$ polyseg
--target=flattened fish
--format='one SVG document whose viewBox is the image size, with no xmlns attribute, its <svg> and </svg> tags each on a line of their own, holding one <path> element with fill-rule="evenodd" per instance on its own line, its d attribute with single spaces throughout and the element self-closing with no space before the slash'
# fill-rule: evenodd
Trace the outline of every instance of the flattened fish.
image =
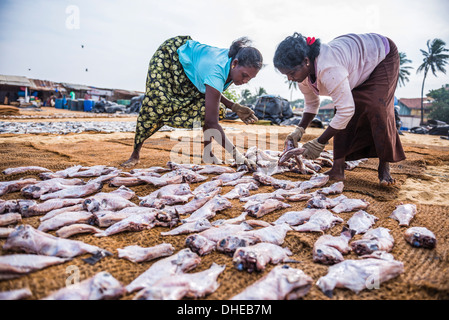
<svg viewBox="0 0 449 320">
<path fill-rule="evenodd" d="M 147 176 L 141 176 L 137 177 L 143 182 L 146 183 L 151 184 L 157 187 L 161 187 L 174 184 L 180 184 L 184 182 L 184 178 L 182 174 L 178 174 L 180 172 L 172 171 L 162 175 L 161 177 Z"/>
<path fill-rule="evenodd" d="M 19 225 L 8 237 L 3 247 L 4 250 L 21 251 L 43 255 L 53 256 L 65 258 L 71 258 L 86 253 L 90 253 L 94 254 L 98 252 L 106 252 L 103 249 L 80 241 L 64 239 L 56 237 L 44 232 L 35 229 L 29 225 Z"/>
<path fill-rule="evenodd" d="M 344 188 L 344 183 L 341 181 L 334 183 L 328 187 L 323 188 L 317 191 L 320 193 L 327 195 L 340 194 L 343 192 Z"/>
<path fill-rule="evenodd" d="M 356 234 L 360 234 L 364 233 L 369 230 L 372 226 L 378 219 L 376 216 L 369 214 L 365 211 L 364 210 L 360 210 L 353 214 L 353 215 L 347 222 L 348 225 L 350 230 L 354 230 Z"/>
<path fill-rule="evenodd" d="M 348 243 L 353 236 L 355 234 L 348 229 L 344 228 L 342 232 L 339 236 L 326 235 L 322 235 L 315 243 L 313 249 L 313 261 L 321 263 L 326 265 L 330 265 L 338 263 L 344 260 L 343 254 L 347 254 L 351 251 L 351 247 Z"/>
<path fill-rule="evenodd" d="M 230 200 L 233 199 L 237 199 L 237 198 L 249 196 L 251 194 L 249 189 L 244 185 L 242 184 L 238 184 L 240 185 L 236 185 L 232 190 L 227 193 L 223 195 L 223 197 Z"/>
<path fill-rule="evenodd" d="M 209 219 L 213 218 L 216 214 L 218 212 L 226 209 L 232 207 L 232 203 L 228 200 L 220 195 L 216 195 L 200 208 L 192 213 L 190 216 L 182 220 L 183 223 L 190 222 L 196 220 L 206 218 L 204 219 Z"/>
<path fill-rule="evenodd" d="M 12 227 L 0 227 L 0 239 L 4 239 L 8 237 L 14 230 L 14 228 Z"/>
<path fill-rule="evenodd" d="M 412 227 L 407 229 L 404 233 L 404 237 L 406 241 L 415 247 L 420 247 L 428 249 L 432 249 L 435 248 L 437 241 L 435 236 L 433 232 L 424 227 Z"/>
<path fill-rule="evenodd" d="M 65 226 L 68 226 L 74 224 L 81 224 L 79 223 L 86 224 L 93 220 L 93 213 L 86 211 L 77 211 L 73 212 L 69 211 L 60 214 L 52 218 L 48 219 L 44 221 L 39 225 L 38 230 L 46 232 L 59 229 Z"/>
<path fill-rule="evenodd" d="M 259 218 L 274 211 L 291 207 L 291 205 L 283 202 L 276 199 L 268 199 L 262 202 L 253 201 L 249 201 L 244 205 L 244 209 L 249 213 L 247 214 L 254 217 Z"/>
<path fill-rule="evenodd" d="M 43 216 L 38 219 L 42 222 L 54 217 L 62 213 L 66 212 L 83 211 L 83 205 L 82 203 L 74 205 L 53 210 L 48 212 Z M 80 200 L 85 200 L 83 199 L 82 199 Z M 50 200 L 48 201 L 53 201 L 51 200 Z"/>
<path fill-rule="evenodd" d="M 167 243 L 163 243 L 150 247 L 143 247 L 136 245 L 131 245 L 124 248 L 123 249 L 119 248 L 117 249 L 118 253 L 118 257 L 137 263 L 146 261 L 150 261 L 162 257 L 169 256 L 173 254 L 175 249 L 171 244 Z"/>
<path fill-rule="evenodd" d="M 212 225 L 209 221 L 208 219 L 202 218 L 204 219 L 195 220 L 190 222 L 184 223 L 177 227 L 166 232 L 161 232 L 162 237 L 163 236 L 172 235 L 189 234 L 188 233 L 200 232 L 208 229 L 212 227 Z"/>
<path fill-rule="evenodd" d="M 148 195 L 143 197 L 139 197 L 140 201 L 139 205 L 144 206 L 156 208 L 161 208 L 167 204 L 168 196 L 178 196 L 193 195 L 189 184 L 185 183 L 179 184 L 173 184 L 164 186 L 154 191 Z"/>
<path fill-rule="evenodd" d="M 219 286 L 217 279 L 224 270 L 226 265 L 219 265 L 213 262 L 209 269 L 200 272 L 192 273 L 180 273 L 175 275 L 162 278 L 151 286 L 141 290 L 133 299 L 136 300 L 179 300 L 185 298 L 195 299 L 198 298 L 202 298 L 216 291 Z"/>
<path fill-rule="evenodd" d="M 0 280 L 4 280 L 17 278 L 23 275 L 55 265 L 63 263 L 71 259 L 57 257 L 53 257 L 45 255 L 29 254 L 12 254 L 10 255 L 4 255 L 0 256 Z"/>
<path fill-rule="evenodd" d="M 9 301 L 16 300 L 20 300 L 28 298 L 32 296 L 32 293 L 29 288 L 23 288 L 21 289 L 11 290 L 3 292 L 0 292 L 0 300 L 11 300 Z"/>
<path fill-rule="evenodd" d="M 301 225 L 292 227 L 295 230 L 301 232 L 319 232 L 323 233 L 323 231 L 332 228 L 335 224 L 345 222 L 342 218 L 335 216 L 329 211 L 327 209 L 318 210 L 314 215 L 312 215 L 308 221 Z"/>
<path fill-rule="evenodd" d="M 208 174 L 218 174 L 229 173 L 233 173 L 237 172 L 232 168 L 227 166 L 213 165 L 204 165 L 203 168 L 197 171 L 198 174 L 203 174 L 201 175 Z"/>
<path fill-rule="evenodd" d="M 14 212 L 18 212 L 19 210 L 18 200 L 1 200 L 0 198 L 0 214 Z"/>
<path fill-rule="evenodd" d="M 129 284 L 126 287 L 127 292 L 129 293 L 149 287 L 153 285 L 160 279 L 178 274 L 187 272 L 195 268 L 201 261 L 200 257 L 189 249 L 182 249 L 173 255 L 157 261 L 150 266 L 150 268 L 140 275 Z"/>
<path fill-rule="evenodd" d="M 327 184 L 329 180 L 329 176 L 328 175 L 320 174 L 314 174 L 308 181 L 304 181 L 300 183 L 299 188 L 300 188 L 305 191 L 314 188 L 320 188 Z"/>
<path fill-rule="evenodd" d="M 316 284 L 327 297 L 332 297 L 334 288 L 346 288 L 351 290 L 357 294 L 364 289 L 372 289 L 379 288 L 381 283 L 385 282 L 398 276 L 404 272 L 404 265 L 401 261 L 369 258 L 368 259 L 352 260 L 347 260 L 329 267 L 327 275 L 324 276 L 319 279 Z"/>
<path fill-rule="evenodd" d="M 102 188 L 102 183 L 86 183 L 88 184 L 78 186 L 74 186 L 58 191 L 50 193 L 44 194 L 40 197 L 40 200 L 45 201 L 50 199 L 73 198 L 81 198 L 85 196 L 88 196 L 94 193 L 99 192 Z"/>
<path fill-rule="evenodd" d="M 17 213 L 8 213 L 0 215 L 0 227 L 8 226 L 9 225 L 16 224 L 22 221 L 22 217 L 21 214 Z"/>
<path fill-rule="evenodd" d="M 390 218 L 394 219 L 398 221 L 400 226 L 408 226 L 410 222 L 413 218 L 417 212 L 417 208 L 415 204 L 401 204 L 396 207 L 396 208 L 390 216 Z"/>
<path fill-rule="evenodd" d="M 153 228 L 157 224 L 156 215 L 153 213 L 144 213 L 140 214 L 135 214 L 128 217 L 112 225 L 102 232 L 94 235 L 97 237 L 104 237 L 127 231 L 140 231 Z"/>
<path fill-rule="evenodd" d="M 122 186 L 118 189 L 108 193 L 104 192 L 99 193 L 93 196 L 86 198 L 83 203 L 83 207 L 85 211 L 94 212 L 104 210 L 117 211 L 121 210 L 127 207 L 136 207 L 138 206 L 129 200 L 134 196 L 134 192 L 130 189 L 124 186 Z"/>
<path fill-rule="evenodd" d="M 62 238 L 68 238 L 74 235 L 88 233 L 98 233 L 103 231 L 91 225 L 83 223 L 80 224 L 73 224 L 63 227 L 56 231 L 56 236 Z"/>
<path fill-rule="evenodd" d="M 74 178 L 78 178 L 97 177 L 108 174 L 110 173 L 117 170 L 117 168 L 111 167 L 104 165 L 93 165 L 95 166 L 87 167 L 83 167 L 79 170 L 75 172 L 70 172 L 67 177 Z"/>
<path fill-rule="evenodd" d="M 111 226 L 116 223 L 124 219 L 136 214 L 148 214 L 152 213 L 155 217 L 159 214 L 160 210 L 159 209 L 144 207 L 127 207 L 123 209 L 118 211 L 100 211 L 94 212 L 94 220 L 93 220 L 95 224 L 102 228 L 106 228 Z"/>
<path fill-rule="evenodd" d="M 321 209 L 314 209 L 306 208 L 306 209 L 299 211 L 290 211 L 285 213 L 281 216 L 275 221 L 272 223 L 276 225 L 286 223 L 290 225 L 291 226 L 295 226 L 303 224 L 307 221 L 316 213 Z"/>
<path fill-rule="evenodd" d="M 83 185 L 86 183 L 81 179 L 71 179 L 56 178 L 37 182 L 36 184 L 26 186 L 20 190 L 22 196 L 27 198 L 31 198 L 38 199 L 42 195 L 46 193 L 56 192 L 57 191 L 70 187 L 74 185 Z"/>
<path fill-rule="evenodd" d="M 68 207 L 80 204 L 85 200 L 82 198 L 74 198 L 72 199 L 68 198 L 66 199 L 52 199 L 39 203 L 32 200 L 19 200 L 20 211 L 23 217 L 27 217 L 40 215 L 44 215 L 49 212 L 54 210 Z"/>
<path fill-rule="evenodd" d="M 236 180 L 241 178 L 248 172 L 246 171 L 240 171 L 242 172 L 229 173 L 225 173 L 221 174 L 218 176 L 213 177 L 212 180 L 220 180 L 224 183 Z"/>
<path fill-rule="evenodd" d="M 253 177 L 257 180 L 262 184 L 266 185 L 270 185 L 277 189 L 283 189 L 287 190 L 296 188 L 298 187 L 298 183 L 293 182 L 289 180 L 285 180 L 277 179 L 271 176 L 262 173 L 256 172 L 254 174 L 253 172 Z"/>
<path fill-rule="evenodd" d="M 165 206 L 164 209 L 167 210 L 173 210 L 180 215 L 183 215 L 190 214 L 201 208 L 201 207 L 214 197 L 221 193 L 221 187 L 218 187 L 217 189 L 208 193 L 199 193 L 194 196 L 194 198 L 187 203 L 179 205 L 171 206 L 173 207 Z"/>
<path fill-rule="evenodd" d="M 277 264 L 282 262 L 286 262 L 288 258 L 293 253 L 287 248 L 283 248 L 277 245 L 269 243 L 258 243 L 251 246 L 245 247 L 241 247 L 236 250 L 233 257 L 233 263 L 236 268 L 241 271 L 245 270 L 249 272 L 258 271 L 263 271 L 268 263 Z"/>
<path fill-rule="evenodd" d="M 223 185 L 223 182 L 220 180 L 214 180 L 206 182 L 205 182 L 196 187 L 192 192 L 195 195 L 197 195 L 201 193 L 210 193 L 214 191 Z"/>
<path fill-rule="evenodd" d="M 24 166 L 22 167 L 8 168 L 2 171 L 3 174 L 7 175 L 18 174 L 26 172 L 31 172 L 36 173 L 47 172 L 52 171 L 48 169 L 43 167 L 37 166 Z"/>
<path fill-rule="evenodd" d="M 276 266 L 266 275 L 248 287 L 238 294 L 232 297 L 231 300 L 296 300 L 306 295 L 309 291 L 313 284 L 313 279 L 307 275 L 300 269 L 292 268 L 287 265 L 280 266 Z"/>
<path fill-rule="evenodd" d="M 48 179 L 57 178 L 67 178 L 71 175 L 79 171 L 82 167 L 81 165 L 75 165 L 62 170 L 55 172 L 44 172 L 39 174 L 39 177 L 44 180 Z"/>
<path fill-rule="evenodd" d="M 316 193 L 308 200 L 307 204 L 307 208 L 329 209 L 333 208 L 339 204 L 342 200 L 347 199 L 346 195 L 341 195 L 335 198 L 330 198 L 326 197 L 326 195 L 320 193 Z"/>
<path fill-rule="evenodd" d="M 122 296 L 125 292 L 123 285 L 108 272 L 99 272 L 94 276 L 78 283 L 67 286 L 51 294 L 42 300 L 103 300 L 116 299 Z"/>
<path fill-rule="evenodd" d="M 28 179 L 24 179 L 16 180 L 12 181 L 0 182 L 0 196 L 2 196 L 6 194 L 18 191 L 27 186 L 30 185 L 34 184 L 38 182 L 39 181 L 33 178 L 26 178 Z"/>
<path fill-rule="evenodd" d="M 357 210 L 362 210 L 366 209 L 369 205 L 369 202 L 363 199 L 352 199 L 348 198 L 340 201 L 336 206 L 331 209 L 333 212 L 338 213 L 349 212 Z"/>
<path fill-rule="evenodd" d="M 353 251 L 358 255 L 366 255 L 378 250 L 388 252 L 392 250 L 394 243 L 394 239 L 387 228 L 379 227 L 377 228 L 368 230 L 362 237 L 360 240 L 353 241 L 351 244 Z"/>
</svg>

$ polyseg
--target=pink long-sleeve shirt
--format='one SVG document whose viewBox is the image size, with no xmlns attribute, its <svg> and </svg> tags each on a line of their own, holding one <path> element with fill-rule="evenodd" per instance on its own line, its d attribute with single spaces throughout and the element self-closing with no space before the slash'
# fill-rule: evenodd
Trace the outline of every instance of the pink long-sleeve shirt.
<svg viewBox="0 0 449 320">
<path fill-rule="evenodd" d="M 336 108 L 336 113 L 329 125 L 333 128 L 338 130 L 345 129 L 353 115 L 355 110 L 355 105 L 351 91 L 368 79 L 370 75 L 380 62 L 384 60 L 389 51 L 389 44 L 388 39 L 380 35 L 371 33 L 369 34 L 349 34 L 338 37 L 327 44 L 321 44 L 320 53 L 315 60 L 316 82 L 312 83 L 310 79 L 306 78 L 303 82 L 299 84 L 299 88 L 304 95 L 305 103 L 304 112 L 317 114 L 320 103 L 320 96 L 330 96 Z"/>
</svg>

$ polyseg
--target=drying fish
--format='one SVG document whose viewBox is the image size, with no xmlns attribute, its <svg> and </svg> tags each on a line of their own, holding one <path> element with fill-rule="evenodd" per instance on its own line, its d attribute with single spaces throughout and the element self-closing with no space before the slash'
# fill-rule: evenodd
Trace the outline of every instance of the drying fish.
<svg viewBox="0 0 449 320">
<path fill-rule="evenodd" d="M 289 180 L 285 180 L 277 179 L 262 173 L 256 172 L 254 174 L 253 172 L 253 177 L 257 180 L 262 184 L 266 185 L 270 185 L 277 189 L 283 189 L 287 190 L 296 188 L 298 187 L 298 183 L 293 182 Z"/>
<path fill-rule="evenodd" d="M 94 253 L 106 251 L 96 246 L 90 245 L 80 241 L 64 239 L 56 237 L 44 232 L 35 229 L 29 225 L 19 225 L 8 237 L 3 247 L 4 250 L 22 251 L 30 253 L 67 258 L 71 258 L 85 253 L 89 253 L 96 254 Z"/>
<path fill-rule="evenodd" d="M 259 193 L 246 197 L 244 197 L 240 198 L 240 201 L 243 202 L 250 202 L 248 201 L 257 202 L 263 202 L 269 199 L 274 199 L 279 200 L 281 201 L 286 199 L 281 195 L 282 194 L 275 192 L 271 192 L 273 193 Z"/>
<path fill-rule="evenodd" d="M 183 181 L 181 182 L 190 183 L 195 183 L 202 182 L 208 179 L 208 177 L 202 174 L 199 174 L 199 171 L 195 171 L 188 169 L 183 168 L 179 168 L 174 171 L 174 174 L 177 174 L 182 176 L 183 177 Z"/>
<path fill-rule="evenodd" d="M 203 231 L 212 227 L 212 224 L 207 219 L 203 218 L 204 219 L 195 220 L 190 222 L 184 223 L 177 227 L 169 231 L 165 232 L 161 232 L 161 236 L 174 235 L 186 234 L 190 233 L 199 232 Z"/>
<path fill-rule="evenodd" d="M 231 167 L 215 165 L 204 165 L 203 168 L 197 171 L 198 174 L 203 174 L 201 175 L 208 174 L 217 174 L 230 173 L 234 173 L 236 172 L 235 169 L 231 168 Z"/>
<path fill-rule="evenodd" d="M 102 188 L 102 183 L 88 183 L 80 186 L 75 186 L 51 193 L 43 194 L 40 198 L 40 200 L 45 201 L 50 199 L 54 199 L 59 198 L 57 199 L 68 198 L 79 198 L 93 194 L 100 191 Z"/>
<path fill-rule="evenodd" d="M 86 211 L 80 211 L 72 212 L 68 211 L 70 212 L 65 212 L 44 221 L 39 225 L 38 230 L 45 232 L 56 230 L 62 227 L 67 226 L 74 224 L 78 224 L 82 223 L 86 224 L 93 220 L 93 213 Z"/>
<path fill-rule="evenodd" d="M 345 161 L 345 170 L 352 170 L 358 166 L 363 162 L 367 161 L 368 159 L 369 158 L 364 158 L 362 159 L 349 161 Z"/>
<path fill-rule="evenodd" d="M 138 198 L 142 201 L 140 201 L 139 205 L 144 206 L 157 208 L 161 208 L 166 205 L 170 196 L 178 196 L 193 195 L 193 194 L 190 188 L 190 185 L 186 183 L 178 184 L 169 185 L 162 187 L 146 196 Z"/>
<path fill-rule="evenodd" d="M 190 216 L 182 220 L 183 223 L 190 222 L 196 220 L 205 218 L 206 219 L 210 219 L 214 217 L 216 213 L 232 207 L 232 203 L 228 200 L 220 195 L 216 195 L 200 208 L 192 213 Z"/>
<path fill-rule="evenodd" d="M 16 224 L 22 221 L 22 217 L 21 214 L 17 213 L 8 213 L 0 215 L 0 226 L 6 226 L 14 224 Z"/>
<path fill-rule="evenodd" d="M 51 199 L 44 202 L 38 203 L 33 200 L 19 200 L 18 202 L 20 209 L 20 211 L 23 217 L 27 217 L 39 215 L 44 215 L 49 212 L 54 210 L 68 207 L 80 204 L 85 200 L 82 198 L 77 198 L 71 199 L 69 198 L 65 199 L 61 199 L 55 198 L 57 199 Z"/>
<path fill-rule="evenodd" d="M 362 237 L 360 240 L 353 241 L 351 244 L 352 250 L 358 255 L 366 255 L 378 250 L 388 252 L 392 250 L 394 243 L 394 239 L 389 232 L 391 230 L 381 227 L 376 228 L 368 230 Z"/>
<path fill-rule="evenodd" d="M 180 184 L 186 182 L 184 177 L 185 171 L 181 171 L 180 169 L 176 169 L 178 170 L 168 172 L 164 174 L 160 177 L 146 176 L 139 176 L 138 178 L 145 183 L 151 184 L 157 187 L 161 187 L 173 184 Z"/>
<path fill-rule="evenodd" d="M 432 249 L 435 248 L 437 240 L 433 232 L 424 227 L 411 227 L 404 232 L 404 237 L 406 241 L 415 247 L 420 247 L 428 249 Z"/>
<path fill-rule="evenodd" d="M 150 261 L 158 258 L 163 257 L 169 256 L 173 254 L 175 249 L 171 244 L 167 243 L 163 243 L 150 247 L 143 247 L 136 245 L 131 245 L 126 247 L 122 249 L 117 249 L 119 258 L 123 258 L 135 263 L 138 263 L 146 261 Z"/>
<path fill-rule="evenodd" d="M 32 198 L 36 199 L 41 197 L 40 196 L 46 193 L 50 193 L 54 192 L 76 185 L 83 185 L 86 183 L 81 179 L 71 179 L 55 178 L 52 179 L 41 181 L 34 184 L 25 187 L 20 190 L 22 196 L 28 198 Z"/>
<path fill-rule="evenodd" d="M 366 209 L 369 205 L 369 202 L 363 199 L 353 199 L 347 198 L 342 200 L 330 210 L 336 213 L 340 213 L 349 212 L 357 210 L 362 210 Z"/>
<path fill-rule="evenodd" d="M 192 192 L 195 196 L 196 195 L 203 193 L 209 193 L 214 191 L 218 188 L 220 188 L 223 184 L 224 183 L 220 180 L 213 180 L 201 184 L 195 188 Z"/>
<path fill-rule="evenodd" d="M 19 211 L 19 207 L 18 202 L 17 200 L 1 200 L 0 198 L 0 214 L 6 213 L 15 212 Z"/>
<path fill-rule="evenodd" d="M 299 211 L 290 211 L 285 213 L 281 216 L 275 221 L 272 223 L 275 225 L 286 223 L 290 225 L 291 226 L 295 226 L 300 225 L 304 223 L 309 220 L 312 216 L 320 210 L 321 209 L 314 209 L 306 208 L 306 209 Z"/>
<path fill-rule="evenodd" d="M 216 244 L 223 239 L 241 232 L 253 229 L 246 223 L 242 223 L 240 224 L 225 224 L 214 227 L 209 228 L 197 234 L 193 234 L 188 236 L 185 241 L 186 246 L 201 256 L 205 255 L 211 252 L 216 249 Z"/>
<path fill-rule="evenodd" d="M 258 238 L 250 235 L 246 235 L 244 234 L 230 235 L 224 238 L 216 243 L 216 247 L 217 251 L 219 251 L 232 257 L 237 248 L 249 246 L 260 242 Z"/>
<path fill-rule="evenodd" d="M 291 148 L 287 150 L 280 156 L 279 161 L 279 165 L 283 165 L 284 164 L 291 158 L 299 157 L 306 150 L 303 148 Z"/>
<path fill-rule="evenodd" d="M 221 187 L 218 187 L 217 189 L 208 193 L 199 193 L 191 200 L 187 203 L 179 205 L 171 206 L 165 206 L 163 210 L 173 211 L 180 215 L 190 214 L 201 208 L 205 204 L 211 199 L 217 195 L 221 193 Z M 166 197 L 162 199 L 167 199 Z M 164 203 L 168 203 L 168 201 Z"/>
<path fill-rule="evenodd" d="M 172 161 L 168 161 L 167 163 L 167 167 L 171 170 L 184 169 L 188 169 L 193 171 L 197 171 L 203 169 L 204 167 L 204 166 L 197 164 L 188 164 L 190 163 L 182 164 L 176 163 Z"/>
<path fill-rule="evenodd" d="M 153 214 L 156 220 L 158 215 L 161 211 L 158 209 L 145 207 L 141 207 L 137 206 L 138 207 L 127 207 L 121 210 L 115 211 L 110 211 L 106 210 L 94 212 L 93 222 L 100 227 L 105 228 L 109 227 L 114 224 L 124 219 L 136 214 Z"/>
<path fill-rule="evenodd" d="M 291 207 L 291 205 L 276 199 L 268 199 L 263 202 L 253 201 L 249 201 L 244 205 L 244 209 L 248 212 L 249 215 L 254 217 L 259 218 L 274 211 Z"/>
<path fill-rule="evenodd" d="M 95 276 L 80 282 L 65 287 L 51 294 L 42 300 L 103 300 L 116 299 L 122 296 L 125 292 L 123 285 L 108 272 L 98 272 Z"/>
<path fill-rule="evenodd" d="M 231 300 L 295 300 L 299 299 L 307 294 L 312 286 L 313 282 L 312 278 L 299 269 L 289 267 L 288 265 L 284 265 L 280 266 L 276 266 L 266 275 L 248 287 L 238 294 L 232 297 Z"/>
<path fill-rule="evenodd" d="M 83 203 L 83 207 L 86 211 L 93 212 L 104 210 L 117 211 L 123 209 L 127 207 L 136 207 L 138 206 L 129 200 L 134 196 L 134 192 L 130 189 L 123 186 L 118 189 L 108 193 L 102 192 L 90 197 L 86 198 Z"/>
<path fill-rule="evenodd" d="M 129 172 L 132 174 L 147 173 L 161 173 L 166 172 L 171 170 L 171 169 L 158 166 L 153 166 L 153 167 L 137 169 L 133 169 Z"/>
<path fill-rule="evenodd" d="M 237 199 L 237 198 L 249 196 L 251 194 L 250 191 L 247 186 L 240 184 L 238 185 L 236 185 L 232 190 L 227 193 L 223 195 L 223 197 L 230 200 L 233 199 Z"/>
<path fill-rule="evenodd" d="M 297 192 L 299 193 L 288 195 L 290 194 L 283 195 L 287 201 L 297 202 L 309 200 L 313 197 L 314 197 L 315 193 L 301 193 Z"/>
<path fill-rule="evenodd" d="M 351 251 L 351 247 L 348 243 L 351 238 L 353 237 L 354 233 L 348 229 L 344 228 L 342 232 L 339 236 L 323 235 L 318 238 L 314 245 L 313 250 L 313 262 L 319 262 L 326 265 L 330 265 L 338 263 L 344 260 L 343 254 L 347 254 Z"/>
<path fill-rule="evenodd" d="M 347 260 L 329 267 L 327 275 L 324 276 L 319 279 L 316 284 L 327 297 L 332 297 L 334 288 L 348 288 L 357 294 L 364 289 L 370 289 L 379 288 L 380 284 L 396 277 L 404 272 L 404 265 L 401 261 L 392 260 L 394 261 L 372 258 L 367 259 L 353 260 Z"/>
<path fill-rule="evenodd" d="M 12 227 L 0 227 L 0 239 L 3 239 L 8 237 L 14 230 L 14 228 Z"/>
<path fill-rule="evenodd" d="M 300 183 L 299 188 L 300 188 L 305 191 L 314 188 L 320 188 L 327 184 L 329 180 L 329 176 L 328 175 L 320 174 L 314 174 L 308 181 L 304 181 Z"/>
<path fill-rule="evenodd" d="M 251 246 L 245 247 L 241 247 L 236 250 L 233 256 L 233 263 L 236 268 L 240 271 L 245 270 L 249 272 L 258 271 L 263 271 L 268 263 L 276 264 L 287 261 L 289 256 L 293 253 L 287 248 L 283 248 L 277 245 L 269 243 L 258 243 Z"/>
<path fill-rule="evenodd" d="M 44 172 L 39 174 L 39 177 L 44 180 L 48 179 L 59 178 L 66 178 L 71 177 L 69 176 L 76 173 L 83 167 L 80 165 L 75 165 L 62 170 L 55 172 Z"/>
<path fill-rule="evenodd" d="M 390 218 L 397 220 L 399 222 L 399 226 L 408 226 L 410 222 L 413 218 L 417 212 L 417 208 L 415 204 L 401 204 L 396 207 L 396 208 L 390 216 Z"/>
<path fill-rule="evenodd" d="M 242 212 L 240 215 L 234 218 L 226 219 L 218 219 L 213 221 L 212 224 L 213 226 L 217 226 L 225 224 L 239 224 L 245 221 L 246 221 L 247 212 Z"/>
<path fill-rule="evenodd" d="M 218 176 L 213 177 L 212 180 L 220 180 L 224 183 L 236 180 L 241 178 L 248 172 L 246 171 L 240 171 L 242 172 L 229 173 L 225 173 L 221 174 Z"/>
<path fill-rule="evenodd" d="M 133 176 L 131 177 L 115 177 L 109 181 L 109 186 L 115 186 L 117 187 L 124 186 L 128 187 L 140 185 L 144 184 L 145 182 L 141 180 L 138 176 Z"/>
<path fill-rule="evenodd" d="M 284 223 L 282 224 L 278 224 L 274 226 L 269 226 L 262 228 L 254 230 L 246 231 L 240 233 L 240 235 L 249 236 L 255 238 L 260 242 L 273 243 L 271 244 L 282 245 L 283 243 L 288 231 L 292 230 L 289 224 Z"/>
<path fill-rule="evenodd" d="M 18 191 L 27 186 L 30 185 L 34 184 L 38 182 L 39 181 L 33 178 L 26 178 L 28 179 L 24 179 L 16 180 L 12 181 L 0 182 L 0 196 L 2 196 L 6 194 Z"/>
<path fill-rule="evenodd" d="M 326 197 L 326 195 L 320 193 L 316 193 L 308 200 L 307 204 L 307 208 L 329 209 L 333 208 L 339 204 L 342 200 L 347 199 L 346 195 L 341 195 L 335 198 L 330 198 Z"/>
<path fill-rule="evenodd" d="M 135 214 L 128 217 L 112 225 L 102 232 L 94 235 L 100 237 L 104 237 L 127 231 L 140 231 L 153 228 L 157 223 L 156 217 L 154 213 L 144 213 L 140 214 Z"/>
<path fill-rule="evenodd" d="M 387 260 L 392 261 L 394 260 L 394 256 L 390 253 L 384 251 L 378 250 L 379 251 L 374 251 L 371 253 L 365 255 L 359 256 L 361 259 L 372 258 Z"/>
<path fill-rule="evenodd" d="M 0 280 L 14 279 L 32 272 L 46 268 L 54 265 L 61 264 L 65 262 L 71 260 L 65 258 L 53 257 L 45 255 L 29 254 L 12 254 L 10 255 L 4 255 L 0 256 Z"/>
<path fill-rule="evenodd" d="M 110 172 L 110 173 L 103 175 L 101 175 L 93 179 L 88 180 L 87 184 L 88 183 L 99 183 L 103 185 L 104 184 L 121 175 L 121 171 L 117 169 L 115 170 Z"/>
<path fill-rule="evenodd" d="M 129 293 L 153 286 L 160 279 L 189 271 L 195 268 L 201 261 L 200 257 L 189 249 L 182 249 L 175 254 L 157 261 L 150 266 L 150 268 L 140 275 L 129 284 L 126 287 L 127 292 Z"/>
<path fill-rule="evenodd" d="M 243 177 L 235 180 L 224 182 L 222 182 L 222 185 L 225 186 L 235 186 L 239 184 L 253 183 L 254 184 L 259 185 L 259 182 L 255 179 L 253 177 L 245 176 Z M 212 180 L 215 181 L 222 181 L 220 180 Z"/>
<path fill-rule="evenodd" d="M 52 218 L 62 213 L 68 212 L 83 211 L 83 203 L 71 206 L 61 208 L 50 211 L 40 218 L 39 220 L 42 222 Z"/>
<path fill-rule="evenodd" d="M 180 300 L 183 298 L 189 298 L 193 299 L 198 298 L 202 298 L 214 292 L 218 289 L 219 285 L 217 281 L 218 276 L 224 271 L 225 265 L 221 266 L 213 262 L 209 269 L 195 273 L 179 273 L 175 275 L 162 278 L 151 286 L 139 291 L 133 299 L 136 300 Z"/>
<path fill-rule="evenodd" d="M 0 292 L 0 300 L 7 300 L 11 301 L 16 300 L 20 300 L 28 298 L 32 296 L 32 293 L 29 288 L 22 288 L 24 289 L 20 289 L 12 290 L 4 292 Z"/>
<path fill-rule="evenodd" d="M 292 228 L 297 231 L 302 232 L 323 232 L 325 230 L 332 228 L 335 224 L 345 222 L 342 218 L 335 216 L 329 211 L 325 209 L 321 209 L 323 210 L 319 210 L 314 214 L 313 214 L 307 222 L 301 225 L 293 227 Z"/>
<path fill-rule="evenodd" d="M 9 168 L 2 171 L 2 174 L 8 175 L 24 173 L 25 172 L 31 172 L 36 173 L 47 172 L 52 171 L 48 169 L 43 167 L 37 166 L 25 166 L 23 167 Z"/>
<path fill-rule="evenodd" d="M 94 165 L 96 166 L 87 167 L 83 167 L 78 171 L 69 173 L 68 177 L 73 178 L 82 178 L 93 177 L 97 177 L 111 173 L 113 171 L 117 170 L 117 168 L 111 167 L 104 165 Z"/>
<path fill-rule="evenodd" d="M 341 194 L 343 191 L 344 187 L 344 183 L 341 181 L 334 183 L 328 187 L 323 188 L 317 191 L 318 192 L 322 194 L 327 195 Z"/>
<path fill-rule="evenodd" d="M 68 238 L 74 235 L 80 234 L 91 233 L 99 233 L 103 231 L 91 225 L 83 223 L 75 223 L 77 224 L 73 224 L 65 226 L 56 231 L 56 236 L 62 238 Z"/>
<path fill-rule="evenodd" d="M 370 229 L 371 227 L 378 219 L 376 216 L 369 214 L 365 211 L 364 210 L 360 210 L 355 213 L 354 214 L 347 222 L 349 229 L 355 231 L 355 234 L 359 234 L 364 233 Z"/>
</svg>

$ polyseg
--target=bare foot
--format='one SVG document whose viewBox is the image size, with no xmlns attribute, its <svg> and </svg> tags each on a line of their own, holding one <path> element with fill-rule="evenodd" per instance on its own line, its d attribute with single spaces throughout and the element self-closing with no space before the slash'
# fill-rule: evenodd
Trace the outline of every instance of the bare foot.
<svg viewBox="0 0 449 320">
<path fill-rule="evenodd" d="M 119 166 L 121 166 L 125 168 L 129 168 L 133 167 L 139 163 L 140 162 L 138 158 L 130 158 L 130 159 L 126 161 Z"/>
<path fill-rule="evenodd" d="M 324 173 L 325 174 L 329 176 L 329 180 L 334 181 L 344 181 L 345 179 L 345 175 L 344 170 L 345 166 L 345 162 L 344 158 L 340 159 L 335 159 L 332 168 Z"/>
<path fill-rule="evenodd" d="M 378 172 L 378 176 L 379 180 L 381 186 L 385 187 L 387 186 L 391 186 L 396 184 L 396 180 L 391 176 L 390 171 L 390 167 L 388 162 L 379 162 Z"/>
</svg>

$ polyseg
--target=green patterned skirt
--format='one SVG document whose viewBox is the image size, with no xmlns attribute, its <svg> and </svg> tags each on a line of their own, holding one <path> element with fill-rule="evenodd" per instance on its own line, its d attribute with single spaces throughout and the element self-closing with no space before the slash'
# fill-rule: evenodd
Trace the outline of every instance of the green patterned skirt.
<svg viewBox="0 0 449 320">
<path fill-rule="evenodd" d="M 160 46 L 150 60 L 148 73 L 146 81 L 146 90 L 145 94 L 137 121 L 134 145 L 142 144 L 148 138 L 165 125 L 177 128 L 192 128 L 204 125 L 205 103 L 205 95 L 199 91 L 187 77 L 179 60 L 177 49 L 187 41 L 192 39 L 190 36 L 179 36 L 167 40 Z M 224 118 L 226 114 L 226 108 L 220 104 L 219 120 Z"/>
</svg>

